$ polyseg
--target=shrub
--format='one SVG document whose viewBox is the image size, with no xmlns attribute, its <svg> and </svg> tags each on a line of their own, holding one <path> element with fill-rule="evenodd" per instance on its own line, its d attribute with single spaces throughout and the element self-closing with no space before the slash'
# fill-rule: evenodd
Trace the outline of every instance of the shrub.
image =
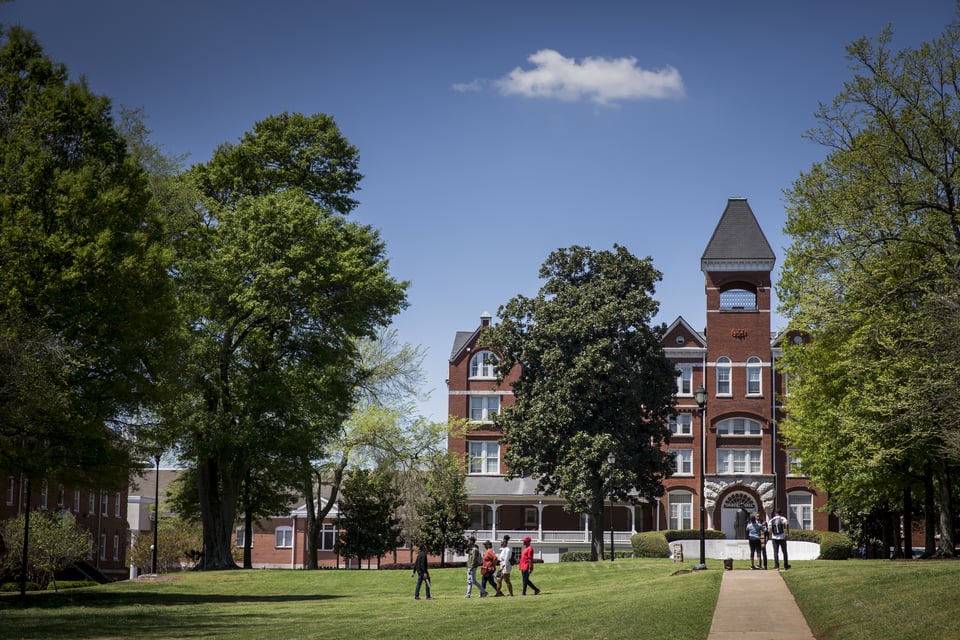
<svg viewBox="0 0 960 640">
<path fill-rule="evenodd" d="M 0 585 L 0 592 L 19 592 L 21 586 L 16 582 L 7 582 Z M 30 581 L 26 581 L 26 591 L 40 591 L 40 586 L 38 583 Z"/>
<path fill-rule="evenodd" d="M 633 549 L 633 556 L 639 558 L 666 558 L 670 557 L 669 545 L 664 532 L 644 532 L 635 534 L 631 538 L 631 542 Z"/>
<path fill-rule="evenodd" d="M 834 532 L 825 531 L 820 533 L 820 554 L 819 559 L 826 560 L 844 560 L 849 559 L 851 554 L 852 542 L 846 534 Z"/>
<path fill-rule="evenodd" d="M 679 540 L 699 540 L 700 534 L 700 529 L 686 529 L 684 530 L 669 530 L 662 532 L 668 542 L 673 542 Z M 704 532 L 705 539 L 726 539 L 726 534 L 722 531 L 710 529 L 706 529 Z"/>
<path fill-rule="evenodd" d="M 590 561 L 590 551 L 570 551 L 561 555 L 560 562 L 586 562 Z M 634 557 L 634 553 L 631 551 L 616 550 L 615 554 L 617 558 L 630 558 Z M 610 556 L 609 552 L 604 554 L 604 560 L 609 560 Z"/>
<path fill-rule="evenodd" d="M 47 590 L 60 590 L 95 586 L 99 586 L 97 582 L 86 580 L 68 580 L 64 581 L 60 581 L 52 582 L 47 585 Z"/>
</svg>

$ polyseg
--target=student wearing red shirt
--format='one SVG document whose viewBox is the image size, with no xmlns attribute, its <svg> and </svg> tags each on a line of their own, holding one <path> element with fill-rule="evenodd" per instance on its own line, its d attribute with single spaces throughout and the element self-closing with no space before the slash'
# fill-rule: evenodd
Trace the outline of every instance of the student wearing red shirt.
<svg viewBox="0 0 960 640">
<path fill-rule="evenodd" d="M 534 568 L 534 550 L 531 544 L 531 538 L 528 536 L 523 539 L 523 548 L 520 557 L 519 566 L 522 577 L 522 595 L 526 595 L 528 587 L 533 589 L 534 595 L 539 595 L 540 591 L 530 580 L 530 575 Z"/>
</svg>

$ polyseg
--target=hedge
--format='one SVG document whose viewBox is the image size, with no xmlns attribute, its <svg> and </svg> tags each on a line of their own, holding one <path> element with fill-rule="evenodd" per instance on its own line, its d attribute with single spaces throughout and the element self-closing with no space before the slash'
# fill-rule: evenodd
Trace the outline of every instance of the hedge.
<svg viewBox="0 0 960 640">
<path fill-rule="evenodd" d="M 668 542 L 664 532 L 657 532 L 653 531 L 634 534 L 631 538 L 631 542 L 633 550 L 633 556 L 639 558 L 666 558 L 670 557 L 670 551 Z"/>
<path fill-rule="evenodd" d="M 590 561 L 591 551 L 570 551 L 561 555 L 560 562 L 585 562 Z M 614 553 L 616 558 L 630 558 L 634 557 L 634 552 L 618 550 Z M 609 560 L 611 555 L 607 551 L 604 555 L 604 560 Z"/>
<path fill-rule="evenodd" d="M 700 536 L 700 529 L 687 529 L 685 530 L 667 530 L 663 532 L 668 542 L 673 542 L 679 540 L 699 540 Z M 710 529 L 704 531 L 704 539 L 726 539 L 726 534 L 722 531 Z"/>
</svg>

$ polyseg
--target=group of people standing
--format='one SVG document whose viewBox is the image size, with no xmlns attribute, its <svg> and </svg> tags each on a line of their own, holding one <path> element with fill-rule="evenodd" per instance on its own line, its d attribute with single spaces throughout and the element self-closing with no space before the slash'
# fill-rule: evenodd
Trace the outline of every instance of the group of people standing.
<svg viewBox="0 0 960 640">
<path fill-rule="evenodd" d="M 511 574 L 513 565 L 517 563 L 522 577 L 521 595 L 527 595 L 528 589 L 535 595 L 539 595 L 540 591 L 530 578 L 534 568 L 534 549 L 529 536 L 523 538 L 523 546 L 519 559 L 515 558 L 513 551 L 509 544 L 510 536 L 505 534 L 501 542 L 499 553 L 494 551 L 490 540 L 483 543 L 485 550 L 481 556 L 475 536 L 468 537 L 469 546 L 467 553 L 467 588 L 465 598 L 470 598 L 474 585 L 478 587 L 481 598 L 489 596 L 488 585 L 495 593 L 495 597 L 504 597 L 503 586 L 506 585 L 510 597 L 514 596 Z M 425 583 L 427 599 L 432 601 L 426 551 L 420 547 L 413 568 L 413 575 L 418 576 L 414 599 L 420 599 L 421 586 Z M 478 569 L 481 575 L 481 582 L 477 582 Z"/>
<path fill-rule="evenodd" d="M 764 521 L 759 513 L 750 515 L 749 520 L 746 525 L 746 532 L 750 547 L 751 570 L 768 569 L 767 560 L 766 542 L 769 538 L 773 542 L 774 564 L 774 570 L 780 570 L 780 553 L 783 552 L 783 569 L 790 569 L 787 552 L 787 537 L 789 529 L 789 521 L 782 515 L 780 510 L 774 510 L 774 516 L 768 521 Z"/>
</svg>

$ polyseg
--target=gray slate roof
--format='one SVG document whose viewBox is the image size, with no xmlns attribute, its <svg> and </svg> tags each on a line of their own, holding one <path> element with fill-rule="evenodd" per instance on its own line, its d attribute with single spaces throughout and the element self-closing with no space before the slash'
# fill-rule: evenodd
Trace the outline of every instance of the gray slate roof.
<svg viewBox="0 0 960 640">
<path fill-rule="evenodd" d="M 775 255 L 745 198 L 730 198 L 725 209 L 701 258 L 701 270 L 706 271 L 716 264 L 730 262 L 769 262 L 769 269 L 772 269 L 775 259 Z"/>
</svg>

